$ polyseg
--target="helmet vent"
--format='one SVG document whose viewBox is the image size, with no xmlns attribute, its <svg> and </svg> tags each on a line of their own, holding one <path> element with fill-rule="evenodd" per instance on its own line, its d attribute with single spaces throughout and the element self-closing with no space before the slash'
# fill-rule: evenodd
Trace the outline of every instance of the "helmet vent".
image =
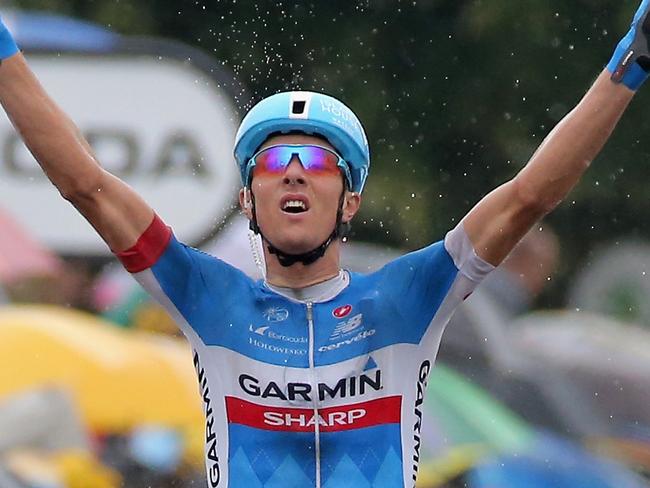
<svg viewBox="0 0 650 488">
<path fill-rule="evenodd" d="M 292 114 L 300 115 L 303 114 L 305 109 L 306 103 L 305 101 L 294 101 L 292 105 Z"/>
</svg>

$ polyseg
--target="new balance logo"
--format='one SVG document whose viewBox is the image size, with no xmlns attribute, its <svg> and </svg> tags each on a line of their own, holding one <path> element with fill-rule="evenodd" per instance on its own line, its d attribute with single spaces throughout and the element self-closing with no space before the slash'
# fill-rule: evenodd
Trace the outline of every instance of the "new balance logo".
<svg viewBox="0 0 650 488">
<path fill-rule="evenodd" d="M 362 326 L 362 322 L 363 314 L 358 314 L 345 321 L 338 323 L 330 336 L 329 340 L 332 341 L 340 338 L 349 334 L 353 332 L 357 329 Z"/>
</svg>

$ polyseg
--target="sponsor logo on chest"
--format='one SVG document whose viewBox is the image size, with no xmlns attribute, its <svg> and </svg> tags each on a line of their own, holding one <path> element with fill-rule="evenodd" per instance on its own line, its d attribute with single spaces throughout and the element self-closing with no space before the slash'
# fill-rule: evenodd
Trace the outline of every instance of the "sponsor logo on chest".
<svg viewBox="0 0 650 488">
<path fill-rule="evenodd" d="M 305 323 L 305 335 L 292 334 L 286 331 L 287 324 L 279 324 L 288 318 L 289 314 L 285 308 L 271 307 L 264 312 L 264 317 L 268 320 L 268 324 L 257 326 L 250 324 L 248 328 L 249 332 L 249 344 L 257 348 L 275 353 L 304 356 L 308 354 L 309 338 L 306 334 L 308 327 Z M 337 322 L 327 339 L 325 344 L 316 345 L 316 350 L 320 352 L 332 351 L 361 342 L 376 334 L 376 329 L 367 329 L 364 324 L 364 318 L 362 313 L 351 315 L 353 308 L 350 304 L 336 307 L 332 312 L 332 316 L 346 319 Z"/>
<path fill-rule="evenodd" d="M 278 322 L 282 322 L 288 319 L 289 313 L 287 309 L 280 307 L 270 307 L 264 311 L 263 315 L 266 320 L 271 323 Z"/>
<path fill-rule="evenodd" d="M 349 335 L 363 326 L 363 314 L 359 313 L 359 314 L 352 316 L 350 319 L 340 322 L 336 325 L 329 338 L 330 341 L 336 340 L 342 337 Z"/>
<path fill-rule="evenodd" d="M 226 397 L 226 409 L 229 423 L 234 423 L 265 430 L 278 431 L 305 432 L 314 432 L 317 424 L 320 432 L 327 432 L 349 430 L 385 424 L 399 423 L 401 416 L 401 396 L 391 396 L 358 403 L 314 410 L 313 408 L 290 408 L 260 405 L 241 399 L 233 397 Z"/>
<path fill-rule="evenodd" d="M 338 307 L 332 311 L 332 315 L 337 319 L 341 319 L 347 316 L 351 313 L 352 309 L 352 305 L 347 304 L 342 306 Z"/>
<path fill-rule="evenodd" d="M 363 314 L 360 313 L 353 316 L 348 319 L 338 323 L 334 328 L 328 339 L 329 343 L 318 347 L 318 352 L 324 352 L 336 350 L 340 348 L 360 342 L 361 342 L 377 333 L 375 329 L 365 329 L 363 319 Z M 332 314 L 336 316 L 336 311 L 345 308 L 345 313 L 348 315 L 352 308 L 351 306 L 347 305 L 346 306 L 337 308 Z"/>
<path fill-rule="evenodd" d="M 241 374 L 238 379 L 241 390 L 250 396 L 265 398 L 275 398 L 285 401 L 303 400 L 310 403 L 315 398 L 321 401 L 328 399 L 357 397 L 372 391 L 378 391 L 382 389 L 382 369 L 376 368 L 373 372 L 363 373 L 359 375 L 343 378 L 332 384 L 323 382 L 319 382 L 313 386 L 309 383 L 297 382 L 289 382 L 281 386 L 276 381 L 265 381 L 248 374 Z"/>
<path fill-rule="evenodd" d="M 251 324 L 248 326 L 249 334 L 248 343 L 252 346 L 272 353 L 276 353 L 286 355 L 305 356 L 308 352 L 307 348 L 308 340 L 308 336 L 292 335 L 282 329 L 287 329 L 287 324 L 281 324 L 289 318 L 289 311 L 281 307 L 270 307 L 263 312 L 263 316 L 267 323 L 266 325 L 258 326 Z"/>
</svg>

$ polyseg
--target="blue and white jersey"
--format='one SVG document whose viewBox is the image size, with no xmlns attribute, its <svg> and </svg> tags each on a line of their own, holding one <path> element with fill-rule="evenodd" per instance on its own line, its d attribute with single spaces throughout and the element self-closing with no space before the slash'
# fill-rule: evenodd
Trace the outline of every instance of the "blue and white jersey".
<svg viewBox="0 0 650 488">
<path fill-rule="evenodd" d="M 337 278 L 304 290 L 276 290 L 262 280 L 255 282 L 240 271 L 215 258 L 179 243 L 158 217 L 133 248 L 119 255 L 128 270 L 173 316 L 192 346 L 206 418 L 206 467 L 209 487 L 277 488 L 380 488 L 413 487 L 420 455 L 422 406 L 428 374 L 433 366 L 442 331 L 457 306 L 493 267 L 477 257 L 461 225 L 449 233 L 443 241 L 403 256 L 368 276 L 344 271 Z"/>
</svg>

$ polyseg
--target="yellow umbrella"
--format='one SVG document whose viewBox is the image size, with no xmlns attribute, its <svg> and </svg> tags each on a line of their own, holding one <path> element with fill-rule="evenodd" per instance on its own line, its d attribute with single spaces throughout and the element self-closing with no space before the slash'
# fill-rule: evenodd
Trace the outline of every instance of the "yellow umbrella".
<svg viewBox="0 0 650 488">
<path fill-rule="evenodd" d="M 119 329 L 89 314 L 53 306 L 11 306 L 0 308 L 0 398 L 25 389 L 47 385 L 59 385 L 71 390 L 89 427 L 98 432 L 120 432 L 141 424 L 157 424 L 187 430 L 201 429 L 202 421 L 201 405 L 190 353 L 185 343 L 179 340 Z"/>
</svg>

